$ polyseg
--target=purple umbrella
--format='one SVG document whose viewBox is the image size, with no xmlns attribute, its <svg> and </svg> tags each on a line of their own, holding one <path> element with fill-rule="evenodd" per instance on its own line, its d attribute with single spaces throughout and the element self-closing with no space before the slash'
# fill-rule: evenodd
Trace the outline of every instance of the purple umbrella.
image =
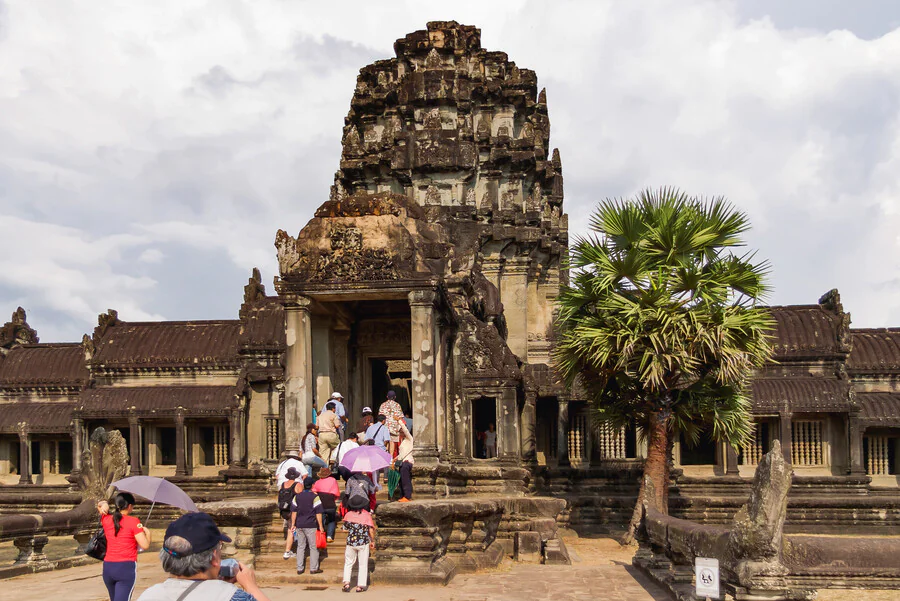
<svg viewBox="0 0 900 601">
<path fill-rule="evenodd" d="M 390 466 L 392 462 L 392 458 L 390 454 L 384 450 L 374 446 L 360 446 L 347 452 L 342 458 L 340 464 L 348 469 L 352 472 L 373 472 Z"/>
<path fill-rule="evenodd" d="M 189 512 L 195 512 L 199 511 L 192 499 L 179 487 L 162 478 L 147 476 L 133 476 L 113 482 L 112 485 L 123 491 L 129 492 L 143 497 L 152 502 L 147 518 L 148 522 L 156 502 L 173 506 L 183 509 Z"/>
</svg>

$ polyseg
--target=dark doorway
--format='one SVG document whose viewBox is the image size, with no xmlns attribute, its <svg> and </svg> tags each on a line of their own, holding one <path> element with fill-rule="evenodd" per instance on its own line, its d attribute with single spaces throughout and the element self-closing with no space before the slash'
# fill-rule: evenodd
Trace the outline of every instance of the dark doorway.
<svg viewBox="0 0 900 601">
<path fill-rule="evenodd" d="M 377 413 L 379 407 L 385 400 L 388 391 L 392 390 L 398 395 L 396 399 L 405 413 L 411 411 L 410 397 L 411 393 L 411 365 L 409 360 L 395 359 L 370 359 L 372 390 L 371 408 Z"/>
<path fill-rule="evenodd" d="M 536 408 L 535 438 L 536 448 L 539 464 L 542 460 L 554 459 L 557 454 L 557 436 L 558 404 L 556 398 L 538 398 Z"/>
<path fill-rule="evenodd" d="M 682 433 L 680 440 L 680 465 L 714 465 L 717 463 L 716 458 L 716 443 L 710 440 L 708 434 L 705 432 L 700 434 L 700 439 L 696 445 L 691 446 Z"/>
<path fill-rule="evenodd" d="M 496 399 L 488 397 L 480 397 L 472 402 L 473 453 L 473 457 L 480 459 L 496 457 L 497 446 L 496 421 Z"/>
<path fill-rule="evenodd" d="M 41 474 L 41 443 L 38 441 L 31 441 L 31 474 L 36 475 Z"/>
<path fill-rule="evenodd" d="M 211 427 L 199 427 L 199 440 L 200 450 L 199 465 L 208 466 L 215 465 L 215 430 Z"/>
<path fill-rule="evenodd" d="M 72 472 L 73 464 L 73 442 L 64 440 L 58 442 L 58 450 L 59 454 L 58 459 L 58 472 L 61 474 L 68 474 Z"/>
<path fill-rule="evenodd" d="M 160 465 L 176 465 L 176 443 L 177 437 L 175 428 L 158 428 L 159 436 Z"/>
</svg>

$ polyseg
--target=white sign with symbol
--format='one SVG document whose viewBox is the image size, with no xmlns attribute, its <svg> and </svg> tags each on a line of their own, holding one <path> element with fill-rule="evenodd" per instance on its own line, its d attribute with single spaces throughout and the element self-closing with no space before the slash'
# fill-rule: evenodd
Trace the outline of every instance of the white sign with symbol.
<svg viewBox="0 0 900 601">
<path fill-rule="evenodd" d="M 712 558 L 698 558 L 695 558 L 695 592 L 697 597 L 710 597 L 718 600 L 720 594 L 719 579 L 719 563 L 718 559 Z"/>
</svg>

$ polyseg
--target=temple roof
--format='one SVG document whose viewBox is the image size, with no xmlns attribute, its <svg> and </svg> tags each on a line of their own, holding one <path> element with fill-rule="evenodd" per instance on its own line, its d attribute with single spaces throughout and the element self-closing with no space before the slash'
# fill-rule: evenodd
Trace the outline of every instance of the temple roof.
<svg viewBox="0 0 900 601">
<path fill-rule="evenodd" d="M 851 329 L 852 349 L 847 362 L 847 367 L 851 372 L 862 373 L 894 372 L 900 370 L 900 329 L 892 328 L 881 328 L 877 329 Z"/>
<path fill-rule="evenodd" d="M 847 345 L 841 338 L 845 320 L 843 315 L 827 309 L 821 305 L 809 305 L 772 306 L 769 310 L 776 323 L 774 347 L 776 359 L 785 358 L 818 357 L 847 353 Z"/>
<path fill-rule="evenodd" d="M 238 389 L 234 386 L 158 386 L 139 387 L 104 387 L 86 390 L 81 395 L 78 404 L 84 415 L 89 416 L 126 415 L 133 409 L 145 417 L 150 413 L 165 415 L 174 414 L 177 408 L 182 407 L 187 415 L 223 414 L 230 409 L 238 406 L 236 396 Z"/>
<path fill-rule="evenodd" d="M 238 340 L 242 323 L 237 320 L 211 321 L 119 322 L 105 331 L 97 344 L 93 359 L 93 364 L 111 367 L 238 366 Z"/>
<path fill-rule="evenodd" d="M 32 433 L 51 432 L 69 432 L 75 403 L 69 402 L 15 402 L 0 404 L 0 432 L 7 433 L 14 433 L 18 431 L 18 422 L 27 422 L 28 431 Z"/>
<path fill-rule="evenodd" d="M 880 392 L 876 393 L 858 393 L 856 396 L 861 408 L 860 419 L 865 425 L 873 426 L 880 425 L 900 425 L 900 394 L 896 393 L 889 393 Z"/>
<path fill-rule="evenodd" d="M 850 392 L 851 387 L 849 381 L 832 378 L 805 377 L 795 378 L 760 378 L 751 381 L 751 393 L 754 411 L 776 411 L 780 409 L 789 409 L 793 411 L 848 411 L 851 405 Z"/>
<path fill-rule="evenodd" d="M 85 384 L 89 376 L 85 363 L 84 348 L 78 343 L 61 343 L 59 344 L 47 344 L 25 345 L 12 348 L 4 358 L 0 359 L 0 386 L 12 388 L 18 387 L 81 386 Z"/>
</svg>

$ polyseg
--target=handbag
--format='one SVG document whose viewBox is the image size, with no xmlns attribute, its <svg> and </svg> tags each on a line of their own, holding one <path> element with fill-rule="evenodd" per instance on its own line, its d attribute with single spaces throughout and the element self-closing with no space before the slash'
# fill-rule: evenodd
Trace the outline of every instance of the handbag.
<svg viewBox="0 0 900 601">
<path fill-rule="evenodd" d="M 85 548 L 85 554 L 90 557 L 100 560 L 104 560 L 107 549 L 107 542 L 104 530 L 101 523 L 100 527 L 92 536 L 89 540 Z"/>
<path fill-rule="evenodd" d="M 321 530 L 316 530 L 316 549 L 327 549 L 327 540 L 326 533 Z"/>
</svg>

